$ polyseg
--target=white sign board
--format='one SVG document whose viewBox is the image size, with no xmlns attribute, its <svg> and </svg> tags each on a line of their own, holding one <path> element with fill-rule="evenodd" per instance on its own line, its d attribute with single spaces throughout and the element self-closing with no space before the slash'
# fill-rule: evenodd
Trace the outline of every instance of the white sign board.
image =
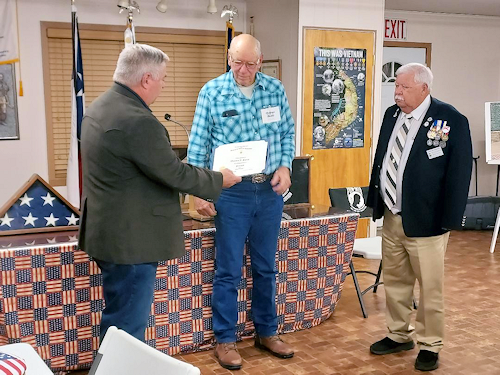
<svg viewBox="0 0 500 375">
<path fill-rule="evenodd" d="M 500 102 L 485 102 L 485 130 L 486 162 L 490 164 L 500 164 Z"/>
</svg>

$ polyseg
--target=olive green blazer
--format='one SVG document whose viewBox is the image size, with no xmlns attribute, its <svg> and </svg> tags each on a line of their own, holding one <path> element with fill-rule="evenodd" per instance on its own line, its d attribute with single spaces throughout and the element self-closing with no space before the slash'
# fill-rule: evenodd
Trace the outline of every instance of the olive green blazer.
<svg viewBox="0 0 500 375">
<path fill-rule="evenodd" d="M 180 191 L 206 199 L 216 200 L 220 194 L 222 186 L 222 174 L 182 163 L 173 151 L 167 131 L 137 94 L 125 86 L 115 83 L 112 87 L 93 102 L 87 109 L 82 122 L 81 147 L 83 174 L 83 187 L 79 241 L 80 248 L 96 259 L 118 264 L 136 264 L 176 258 L 184 255 L 184 238 L 179 195 Z"/>
</svg>

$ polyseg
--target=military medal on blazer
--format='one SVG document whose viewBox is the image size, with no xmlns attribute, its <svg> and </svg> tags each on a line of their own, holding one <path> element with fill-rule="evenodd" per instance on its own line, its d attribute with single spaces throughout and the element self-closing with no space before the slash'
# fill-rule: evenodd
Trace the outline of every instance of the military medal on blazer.
<svg viewBox="0 0 500 375">
<path fill-rule="evenodd" d="M 431 146 L 438 147 L 443 149 L 446 147 L 449 136 L 450 131 L 451 127 L 447 125 L 447 121 L 443 120 L 434 120 L 433 125 L 429 129 L 427 133 L 427 144 L 430 148 Z M 430 122 L 433 120 L 432 117 L 429 117 L 424 124 L 425 127 L 429 126 Z"/>
</svg>

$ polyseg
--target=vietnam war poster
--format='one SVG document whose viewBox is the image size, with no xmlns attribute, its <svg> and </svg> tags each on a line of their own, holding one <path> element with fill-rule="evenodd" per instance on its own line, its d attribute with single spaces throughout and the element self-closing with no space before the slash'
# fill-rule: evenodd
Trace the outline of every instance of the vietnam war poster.
<svg viewBox="0 0 500 375">
<path fill-rule="evenodd" d="M 366 49 L 327 48 L 315 47 L 314 52 L 313 124 L 313 149 L 350 148 L 362 148 L 364 144 L 364 120 L 366 89 Z"/>
</svg>

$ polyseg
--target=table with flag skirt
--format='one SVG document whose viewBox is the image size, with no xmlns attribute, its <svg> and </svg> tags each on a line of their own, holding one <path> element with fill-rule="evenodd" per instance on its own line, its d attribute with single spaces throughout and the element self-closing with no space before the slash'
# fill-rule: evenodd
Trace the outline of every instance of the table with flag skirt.
<svg viewBox="0 0 500 375">
<path fill-rule="evenodd" d="M 98 266 L 84 252 L 77 250 L 75 241 L 63 243 L 0 249 L 1 294 L 0 299 L 0 345 L 22 342 L 30 344 L 53 371 L 66 371 L 90 367 L 99 345 L 99 323 L 104 304 L 102 290 L 102 279 Z M 359 214 L 340 214 L 323 217 L 282 221 L 276 258 L 277 270 L 277 309 L 280 334 L 310 328 L 319 324 L 331 315 L 339 299 L 349 267 Z M 181 258 L 160 262 L 157 272 L 154 299 L 146 333 L 146 343 L 170 355 L 208 349 L 214 345 L 212 326 L 211 298 L 214 273 L 214 229 L 185 231 L 186 255 Z M 252 335 L 253 327 L 250 317 L 252 282 L 249 256 L 245 254 L 242 279 L 238 288 L 238 316 L 237 335 L 241 339 Z"/>
</svg>

